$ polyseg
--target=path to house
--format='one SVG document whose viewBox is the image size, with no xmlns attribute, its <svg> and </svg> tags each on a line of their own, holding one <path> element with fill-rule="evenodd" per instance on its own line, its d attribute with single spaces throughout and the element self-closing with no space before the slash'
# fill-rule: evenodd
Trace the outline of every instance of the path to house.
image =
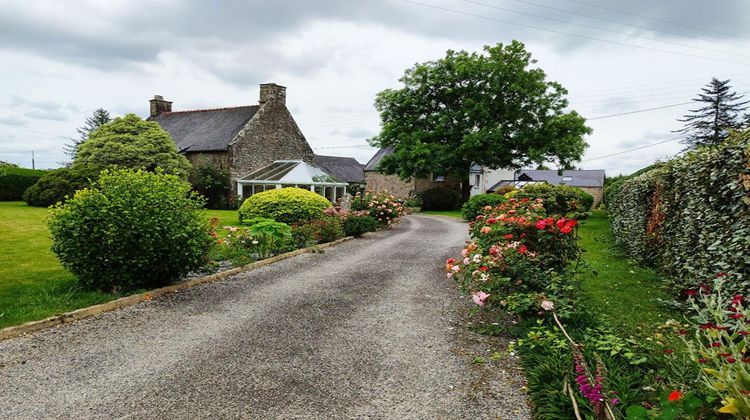
<svg viewBox="0 0 750 420">
<path fill-rule="evenodd" d="M 515 360 L 507 355 L 493 361 L 487 355 L 505 347 L 500 340 L 467 332 L 461 321 L 467 310 L 467 297 L 461 297 L 442 271 L 442 260 L 457 254 L 466 238 L 466 225 L 444 217 L 410 216 L 394 229 L 337 246 L 322 254 L 306 254 L 228 279 L 25 337 L 0 342 L 0 418 L 113 418 L 217 418 L 488 418 L 521 419 L 530 417 Z M 485 363 L 473 363 L 479 354 Z"/>
</svg>

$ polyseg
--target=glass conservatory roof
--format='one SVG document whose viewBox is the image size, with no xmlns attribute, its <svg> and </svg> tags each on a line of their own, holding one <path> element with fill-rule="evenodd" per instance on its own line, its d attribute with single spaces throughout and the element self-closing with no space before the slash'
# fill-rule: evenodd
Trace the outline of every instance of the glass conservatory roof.
<svg viewBox="0 0 750 420">
<path fill-rule="evenodd" d="M 293 184 L 308 184 L 347 185 L 347 184 L 315 167 L 299 160 L 279 160 L 257 170 L 240 179 L 239 182 L 244 183 Z"/>
</svg>

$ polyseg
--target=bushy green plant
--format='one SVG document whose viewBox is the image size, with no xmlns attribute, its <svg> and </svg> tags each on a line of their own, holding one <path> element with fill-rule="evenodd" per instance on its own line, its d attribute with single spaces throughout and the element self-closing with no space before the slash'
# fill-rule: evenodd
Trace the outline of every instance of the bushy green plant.
<svg viewBox="0 0 750 420">
<path fill-rule="evenodd" d="M 66 268 L 76 275 L 81 285 L 104 290 L 162 286 L 201 266 L 213 241 L 209 233 L 209 228 L 202 215 L 203 199 L 190 191 L 190 185 L 176 176 L 149 172 L 128 170 L 103 171 L 94 188 L 78 191 L 73 197 L 51 209 L 48 222 L 53 241 L 52 249 Z"/>
<path fill-rule="evenodd" d="M 0 164 L 0 165 L 0 201 L 16 201 L 22 199 L 25 191 L 37 182 L 37 181 L 49 171 L 28 169 L 5 163 Z"/>
<path fill-rule="evenodd" d="M 404 214 L 404 207 L 401 200 L 386 192 L 377 193 L 367 192 L 362 195 L 358 194 L 353 197 L 351 205 L 351 210 L 355 212 L 368 211 L 369 215 L 376 218 L 380 226 L 390 226 Z"/>
<path fill-rule="evenodd" d="M 260 217 L 251 218 L 243 220 L 243 224 L 248 226 L 249 232 L 257 242 L 254 245 L 259 259 L 263 259 L 268 258 L 286 248 L 293 239 L 290 226 L 284 223 L 275 221 L 276 220 Z"/>
<path fill-rule="evenodd" d="M 292 241 L 290 245 L 296 249 L 308 247 L 309 245 L 313 244 L 316 239 L 316 228 L 313 224 L 307 223 L 291 225 Z"/>
<path fill-rule="evenodd" d="M 435 211 L 454 210 L 458 208 L 459 202 L 461 197 L 458 191 L 446 188 L 436 187 L 424 191 L 421 193 L 422 203 L 422 210 L 429 211 Z"/>
<path fill-rule="evenodd" d="M 750 289 L 750 218 L 750 131 L 733 133 L 721 146 L 698 149 L 625 181 L 609 208 L 612 214 L 612 228 L 618 243 L 629 255 L 659 268 L 671 281 L 676 292 L 695 287 L 718 271 L 730 273 L 736 279 L 732 284 L 733 291 L 747 293 Z"/>
<path fill-rule="evenodd" d="M 377 219 L 371 216 L 350 216 L 344 219 L 343 226 L 344 232 L 346 236 L 360 236 L 365 233 L 374 231 L 377 229 L 378 223 Z"/>
<path fill-rule="evenodd" d="M 486 206 L 495 206 L 507 200 L 503 195 L 492 193 L 485 194 L 481 194 L 473 196 L 465 203 L 463 205 L 461 209 L 464 219 L 468 221 L 474 220 L 479 214 L 481 214 Z"/>
<path fill-rule="evenodd" d="M 564 216 L 582 219 L 591 209 L 594 199 L 591 195 L 580 189 L 575 187 L 554 185 L 543 183 L 534 183 L 526 185 L 522 188 L 509 193 L 513 198 L 521 199 L 526 198 L 533 199 L 540 198 L 544 200 L 544 204 L 547 214 Z"/>
<path fill-rule="evenodd" d="M 229 209 L 231 205 L 229 197 L 230 189 L 230 180 L 228 171 L 206 162 L 200 162 L 193 166 L 190 172 L 188 180 L 192 184 L 193 189 L 205 197 L 207 201 L 206 206 L 209 209 Z"/>
<path fill-rule="evenodd" d="M 325 209 L 331 207 L 331 203 L 325 198 L 311 191 L 299 188 L 290 187 L 270 190 L 252 195 L 244 201 L 239 210 L 240 220 L 249 219 L 255 217 L 264 217 L 280 222 L 290 224 L 305 222 L 323 217 Z"/>
<path fill-rule="evenodd" d="M 24 201 L 30 206 L 47 207 L 56 203 L 65 201 L 66 197 L 72 197 L 76 191 L 87 187 L 91 185 L 95 182 L 99 175 L 97 171 L 81 168 L 63 167 L 49 172 L 43 176 L 34 184 L 27 188 L 23 196 Z"/>
</svg>

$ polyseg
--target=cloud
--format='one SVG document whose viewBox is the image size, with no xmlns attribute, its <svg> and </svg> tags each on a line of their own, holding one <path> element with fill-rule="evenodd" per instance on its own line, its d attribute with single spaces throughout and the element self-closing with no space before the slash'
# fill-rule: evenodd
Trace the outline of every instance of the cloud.
<svg viewBox="0 0 750 420">
<path fill-rule="evenodd" d="M 26 120 L 22 119 L 23 118 L 12 116 L 0 116 L 0 124 L 3 124 L 11 126 L 16 126 L 20 127 L 25 125 L 26 124 Z"/>
</svg>

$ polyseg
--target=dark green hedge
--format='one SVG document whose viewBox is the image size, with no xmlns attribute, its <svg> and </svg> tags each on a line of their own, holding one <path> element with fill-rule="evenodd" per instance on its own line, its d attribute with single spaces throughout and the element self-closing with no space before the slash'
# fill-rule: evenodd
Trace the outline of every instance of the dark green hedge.
<svg viewBox="0 0 750 420">
<path fill-rule="evenodd" d="M 693 288 L 723 272 L 733 279 L 728 283 L 737 291 L 750 291 L 750 130 L 733 134 L 722 146 L 693 151 L 622 183 L 610 206 L 613 218 L 612 227 L 616 240 L 628 254 L 644 263 L 659 267 L 669 278 L 676 291 Z"/>
<path fill-rule="evenodd" d="M 35 184 L 47 171 L 22 168 L 11 166 L 0 166 L 0 201 L 17 201 L 21 200 L 26 189 Z"/>
</svg>

